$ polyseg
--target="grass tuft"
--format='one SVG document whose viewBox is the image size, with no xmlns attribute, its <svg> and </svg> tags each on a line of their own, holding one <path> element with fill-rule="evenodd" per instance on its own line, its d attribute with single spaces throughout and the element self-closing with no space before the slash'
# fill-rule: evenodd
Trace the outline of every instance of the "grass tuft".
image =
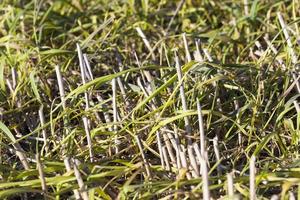
<svg viewBox="0 0 300 200">
<path fill-rule="evenodd" d="M 293 199 L 300 197 L 299 176 L 300 109 L 299 102 L 300 91 L 298 54 L 300 50 L 299 33 L 299 15 L 300 3 L 294 0 L 286 1 L 277 0 L 273 1 L 208 1 L 178 0 L 174 1 L 142 0 L 115 1 L 99 0 L 46 1 L 36 0 L 1 0 L 0 8 L 0 199 L 200 199 Z"/>
</svg>

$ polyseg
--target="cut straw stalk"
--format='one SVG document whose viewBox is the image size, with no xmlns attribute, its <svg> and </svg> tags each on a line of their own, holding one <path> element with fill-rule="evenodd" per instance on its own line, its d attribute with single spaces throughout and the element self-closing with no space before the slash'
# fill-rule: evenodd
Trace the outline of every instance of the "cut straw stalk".
<svg viewBox="0 0 300 200">
<path fill-rule="evenodd" d="M 55 67 L 59 89 L 60 96 L 63 109 L 64 110 L 66 109 L 65 94 L 63 82 L 62 77 L 59 66 L 57 64 Z M 73 169 L 71 169 L 71 165 L 70 160 L 68 156 L 66 156 L 66 149 L 64 144 L 63 146 L 63 150 L 64 162 L 67 172 L 69 172 Z M 77 191 L 79 190 L 73 190 L 73 192 L 75 196 L 76 200 L 77 198 L 78 200 L 83 198 L 84 200 L 84 196 L 80 196 L 82 195 Z M 66 127 L 65 130 L 64 136 L 67 136 L 69 133 L 69 129 Z M 64 120 L 64 125 L 66 126 L 67 119 L 64 116 L 63 122 Z M 77 176 L 79 176 L 80 176 L 80 172 L 79 175 L 77 172 Z"/>
<path fill-rule="evenodd" d="M 179 58 L 176 51 L 175 52 L 175 65 L 177 73 L 178 79 L 178 83 L 182 83 L 180 86 L 180 95 L 182 106 L 183 111 L 186 112 L 187 112 L 187 103 L 185 95 L 184 86 L 182 80 L 183 78 L 181 67 L 180 68 Z M 185 125 L 185 129 L 188 135 L 188 140 L 190 144 L 191 142 L 191 138 L 190 140 L 191 132 L 191 126 L 188 117 L 184 117 Z"/>
<path fill-rule="evenodd" d="M 288 51 L 292 59 L 292 63 L 294 64 L 294 68 L 297 63 L 298 62 L 297 57 L 294 50 L 291 40 L 291 39 L 288 32 L 288 28 L 280 12 L 277 12 L 277 15 L 282 29 L 284 34 L 285 39 L 287 43 L 288 49 Z M 298 81 L 297 81 L 296 85 L 298 92 L 299 94 L 300 92 L 300 85 Z M 292 74 L 293 78 L 295 81 L 297 77 L 296 76 L 293 72 Z"/>
<path fill-rule="evenodd" d="M 203 62 L 204 60 L 204 59 L 201 53 L 201 41 L 202 40 L 199 39 L 195 40 L 196 51 L 194 53 L 194 59 L 199 62 Z"/>
<path fill-rule="evenodd" d="M 213 62 L 213 60 L 211 56 L 206 48 L 204 48 L 203 51 L 205 56 L 209 62 Z"/>
<path fill-rule="evenodd" d="M 62 76 L 60 71 L 60 67 L 57 65 L 56 64 L 55 69 L 57 78 L 59 90 L 61 100 L 62 106 L 64 110 L 66 109 L 65 94 L 63 82 Z"/>
<path fill-rule="evenodd" d="M 109 124 L 110 122 L 111 124 L 112 120 L 110 114 L 107 112 L 103 111 L 104 117 L 105 122 Z M 99 95 L 101 94 L 97 94 L 96 97 L 99 102 L 103 102 L 105 100 Z M 101 107 L 104 111 L 107 107 L 104 105 L 102 106 L 101 104 L 100 109 Z M 111 127 L 108 128 L 109 131 L 113 131 L 113 128 Z"/>
<path fill-rule="evenodd" d="M 293 101 L 293 103 L 298 115 L 300 115 L 300 107 L 297 101 L 295 101 L 297 100 Z"/>
<path fill-rule="evenodd" d="M 257 49 L 254 53 L 260 57 L 261 58 L 263 58 L 268 54 L 269 50 L 269 49 L 264 50 L 260 42 L 259 41 L 255 41 L 255 44 L 258 49 L 258 51 Z"/>
<path fill-rule="evenodd" d="M 204 125 L 203 121 L 201 105 L 200 104 L 199 99 L 197 99 L 197 108 L 198 120 L 200 136 L 200 149 L 201 155 L 205 155 L 204 154 L 206 150 L 205 137 L 204 129 Z"/>
<path fill-rule="evenodd" d="M 90 133 L 89 122 L 88 118 L 85 116 L 82 117 L 84 128 L 86 134 L 87 142 L 89 150 L 90 161 L 93 162 L 94 159 L 92 147 L 92 142 Z M 79 61 L 80 68 L 81 74 L 82 83 L 85 84 L 86 84 L 86 77 L 88 73 L 86 69 L 84 61 L 84 57 L 82 53 L 81 49 L 78 43 L 75 45 L 77 46 L 77 50 Z M 87 90 L 85 93 L 84 91 L 85 103 L 85 111 L 88 111 L 90 106 L 89 105 L 89 96 Z"/>
<path fill-rule="evenodd" d="M 20 144 L 19 142 L 15 142 L 11 145 L 13 146 L 12 152 L 13 150 L 14 152 L 19 159 L 21 163 L 25 170 L 29 170 L 30 169 L 27 156 L 26 155 L 24 150 Z M 13 85 L 11 85 L 10 81 L 7 79 L 6 78 L 6 82 L 8 86 L 11 93 L 14 93 L 14 91 L 17 85 L 17 73 L 14 67 L 11 69 L 12 73 L 12 77 Z M 17 136 L 22 136 L 22 134 L 16 129 L 18 128 L 14 128 L 15 132 L 16 130 Z M 16 106 L 19 108 L 22 106 L 18 100 L 16 102 Z M 10 133 L 10 131 L 9 130 L 4 123 L 3 124 L 1 119 L 0 122 L 0 123 L 2 126 L 7 128 Z M 2 112 L 0 112 L 0 116 L 2 116 Z"/>
<path fill-rule="evenodd" d="M 170 163 L 168 156 L 167 150 L 166 146 L 163 146 L 162 149 L 163 157 L 166 165 L 165 168 L 168 172 L 169 171 L 171 170 Z"/>
<path fill-rule="evenodd" d="M 30 168 L 28 161 L 28 159 L 23 148 L 22 147 L 19 142 L 14 142 L 12 145 L 14 149 L 16 155 L 19 159 L 21 163 L 25 170 L 29 170 Z M 11 69 L 12 77 L 12 82 L 13 82 L 12 86 L 10 82 L 7 78 L 6 81 L 11 93 L 14 93 L 14 91 L 17 85 L 17 73 L 14 67 Z M 21 105 L 20 101 L 16 100 L 16 105 L 19 109 L 21 106 Z M 14 128 L 17 134 L 17 136 L 22 136 L 22 135 L 18 130 L 17 128 Z M 3 124 L 4 127 L 7 127 L 5 126 L 7 125 Z M 1 120 L 0 123 L 2 123 Z"/>
<path fill-rule="evenodd" d="M 185 0 L 181 0 L 176 8 L 176 9 L 171 19 L 165 32 L 165 36 L 169 35 L 168 34 L 169 29 L 170 29 L 173 22 L 175 18 L 183 6 L 185 2 Z"/>
<path fill-rule="evenodd" d="M 250 169 L 250 180 L 249 178 L 250 186 L 250 200 L 256 200 L 256 194 L 255 183 L 256 185 L 255 180 L 256 169 L 255 166 L 255 156 L 251 156 L 250 161 L 249 167 Z"/>
<path fill-rule="evenodd" d="M 88 69 L 84 71 L 87 73 L 85 74 L 89 74 L 85 76 L 88 77 L 89 77 L 90 80 L 94 80 L 94 79 L 90 65 L 88 61 L 87 55 L 85 54 L 83 54 L 84 59 L 85 63 L 85 65 L 84 66 Z M 112 122 L 111 117 L 108 112 L 103 112 L 105 121 L 106 123 L 110 123 Z M 96 93 L 96 97 L 99 102 L 103 102 L 104 100 L 99 93 Z M 96 113 L 97 120 L 98 118 L 99 120 L 100 122 L 100 116 L 99 118 L 98 113 Z M 106 107 L 101 105 L 100 108 L 105 109 Z M 109 131 L 113 131 L 113 129 L 111 128 L 109 128 Z"/>
<path fill-rule="evenodd" d="M 157 131 L 156 134 L 159 151 L 161 162 L 162 167 L 165 167 L 166 170 L 170 170 L 170 165 L 176 166 L 176 162 L 177 162 L 175 157 L 173 151 L 170 141 L 171 139 L 167 133 L 160 134 L 160 131 Z M 151 88 L 146 89 L 141 82 L 140 78 L 138 78 L 137 83 L 138 81 L 138 85 L 142 90 L 146 97 L 149 97 L 149 94 L 153 93 Z M 153 98 L 152 101 L 150 103 L 152 109 L 156 111 L 157 107 L 155 104 L 155 100 Z M 160 137 L 162 135 L 163 137 L 163 141 L 165 142 L 166 146 L 163 145 L 161 140 Z M 171 165 L 169 159 L 169 157 L 171 160 Z M 159 114 L 156 114 L 157 118 Z"/>
<path fill-rule="evenodd" d="M 163 135 L 164 142 L 165 142 L 168 153 L 169 156 L 173 165 L 177 164 L 176 163 L 176 159 L 174 154 L 173 151 L 171 144 L 167 135 L 168 134 L 163 133 L 162 135 Z"/>
<path fill-rule="evenodd" d="M 270 199 L 271 200 L 279 200 L 280 199 L 278 195 L 272 195 Z"/>
<path fill-rule="evenodd" d="M 84 60 L 81 49 L 78 43 L 76 45 L 77 51 L 79 62 L 80 72 L 81 76 L 82 84 L 86 84 L 86 72 L 84 64 Z M 88 103 L 90 102 L 85 102 L 88 107 Z"/>
<path fill-rule="evenodd" d="M 188 154 L 191 166 L 192 166 L 192 172 L 193 176 L 197 178 L 200 174 L 198 165 L 197 164 L 193 149 L 192 145 L 190 144 L 188 144 Z M 184 47 L 185 49 L 185 53 L 187 61 L 187 62 L 191 62 L 192 60 L 192 58 L 189 49 L 185 33 L 182 34 L 182 35 Z"/>
<path fill-rule="evenodd" d="M 163 131 L 164 129 L 164 131 L 167 135 L 167 137 L 170 141 L 174 149 L 177 149 L 177 144 L 176 140 L 172 134 L 172 133 L 168 131 L 168 130 L 164 128 Z M 175 134 L 175 132 L 176 128 L 173 133 Z"/>
<path fill-rule="evenodd" d="M 10 92 L 10 93 L 14 93 L 14 91 L 13 87 L 11 83 L 8 79 L 6 79 L 6 83 Z"/>
<path fill-rule="evenodd" d="M 8 149 L 13 152 L 14 152 L 19 159 L 25 170 L 29 170 L 30 169 L 28 161 L 28 157 L 27 159 L 25 152 L 21 146 L 18 141 L 17 142 L 13 136 L 10 137 L 9 135 L 13 135 L 12 134 L 9 129 L 5 124 L 0 121 L 0 123 L 1 131 L 2 131 L 7 134 L 8 137 L 12 143 L 13 149 L 11 148 Z M 2 161 L 2 154 L 0 160 Z M 2 153 L 1 151 L 0 153 Z"/>
<path fill-rule="evenodd" d="M 86 185 L 84 183 L 79 170 L 77 165 L 76 160 L 73 160 L 73 167 L 75 175 L 79 188 L 80 193 L 83 200 L 89 200 L 89 198 Z"/>
<path fill-rule="evenodd" d="M 191 125 L 189 121 L 189 118 L 186 116 L 185 118 L 184 116 L 185 128 L 188 138 L 188 145 L 187 149 L 190 162 L 195 175 L 199 174 L 197 165 L 196 165 L 195 161 L 194 152 L 192 146 L 191 135 L 192 131 L 191 129 Z M 187 107 L 187 103 L 184 88 L 183 82 L 182 81 L 183 77 L 182 72 L 179 61 L 179 58 L 176 51 L 174 52 L 175 56 L 175 65 L 177 73 L 178 79 L 178 83 L 181 83 L 179 90 L 180 90 L 180 94 L 182 106 L 182 110 L 185 112 L 187 112 L 188 108 Z M 187 168 L 189 168 L 188 165 Z"/>
<path fill-rule="evenodd" d="M 203 51 L 203 52 L 205 56 L 209 62 L 213 62 L 213 60 L 208 50 L 204 48 Z M 221 100 L 218 96 L 217 98 L 217 103 L 219 111 L 222 112 Z M 213 86 L 216 87 L 215 94 L 216 97 L 218 94 L 218 88 L 216 82 L 213 82 Z M 220 72 L 219 68 L 217 71 Z"/>
<path fill-rule="evenodd" d="M 201 175 L 202 171 L 201 168 L 201 164 L 200 159 L 201 161 L 201 155 L 205 155 L 204 154 L 205 152 L 205 150 L 203 154 L 199 152 L 201 151 L 200 150 L 199 147 L 197 143 L 193 143 L 193 147 L 196 154 L 196 156 L 200 165 L 199 170 Z"/>
<path fill-rule="evenodd" d="M 190 62 L 192 60 L 188 46 L 187 38 L 186 37 L 186 33 L 184 33 L 182 34 L 183 40 L 183 41 L 185 49 L 186 56 L 187 62 Z"/>
<path fill-rule="evenodd" d="M 152 178 L 149 164 L 146 158 L 146 154 L 145 156 L 143 149 L 142 144 L 138 136 L 136 134 L 135 138 L 139 149 L 140 150 L 144 165 L 146 170 L 147 178 L 151 179 Z"/>
<path fill-rule="evenodd" d="M 267 37 L 264 37 L 264 41 L 265 40 L 269 47 L 275 55 L 278 55 L 278 51 L 277 50 L 273 45 L 268 39 Z M 294 80 L 295 85 L 298 92 L 300 95 L 300 85 L 297 77 L 295 73 L 292 72 L 292 76 Z M 283 70 L 287 69 L 286 68 L 286 67 L 282 59 L 276 57 L 277 62 L 279 63 Z M 281 16 L 282 23 L 283 21 L 283 26 L 285 26 L 285 24 Z M 297 61 L 293 60 L 292 61 L 295 66 L 296 63 L 295 62 Z M 291 48 L 292 50 L 294 49 L 292 48 Z M 288 32 L 287 35 L 288 37 Z M 287 38 L 286 39 L 287 41 Z M 291 55 L 292 57 L 292 54 Z"/>
<path fill-rule="evenodd" d="M 149 41 L 148 40 L 143 32 L 140 27 L 136 27 L 136 30 L 138 34 L 142 39 L 144 43 L 149 51 L 149 52 L 151 55 L 153 61 L 155 60 L 155 56 L 152 48 Z"/>
<path fill-rule="evenodd" d="M 179 169 L 182 167 L 180 153 L 181 149 L 180 151 L 180 140 L 179 140 L 176 126 L 174 126 L 174 130 L 175 138 L 174 137 L 168 130 L 164 128 L 164 134 L 166 135 L 165 139 L 169 140 L 171 142 L 172 146 L 175 150 L 176 158 L 176 162 L 174 164 L 172 163 L 175 168 L 176 166 L 178 170 Z M 186 158 L 181 158 L 184 159 L 186 160 Z M 173 151 L 172 152 L 173 154 Z M 195 164 L 195 161 L 194 162 Z"/>
<path fill-rule="evenodd" d="M 66 170 L 68 173 L 72 171 L 72 170 L 69 157 L 65 157 L 64 160 L 64 164 L 66 168 Z M 78 190 L 76 189 L 74 189 L 73 192 L 76 200 L 81 200 L 81 196 Z"/>
<path fill-rule="evenodd" d="M 175 147 L 176 151 L 176 162 L 178 171 L 180 168 L 181 170 L 182 164 L 181 165 L 180 150 L 181 152 L 180 147 L 180 141 L 178 135 L 178 131 L 175 125 L 174 126 L 174 130 L 176 145 L 176 149 Z"/>
<path fill-rule="evenodd" d="M 184 117 L 185 129 L 188 136 L 188 146 L 187 148 L 188 154 L 192 169 L 193 169 L 195 177 L 199 177 L 199 173 L 195 158 L 194 153 L 192 146 L 192 142 L 190 137 L 192 133 L 192 130 L 190 122 L 188 117 Z M 178 83 L 181 83 L 180 88 L 179 87 L 181 101 L 182 107 L 183 112 L 187 112 L 187 103 L 184 90 L 183 81 L 181 84 L 182 78 L 183 80 L 182 71 L 179 62 L 179 58 L 176 51 L 175 52 L 175 65 L 177 73 L 178 79 Z M 187 164 L 187 169 L 189 168 Z"/>
<path fill-rule="evenodd" d="M 208 50 L 204 48 L 203 51 L 203 52 L 205 56 L 209 62 L 213 62 L 213 60 Z M 222 112 L 223 110 L 222 111 L 221 101 L 220 97 L 217 97 L 217 103 L 219 111 Z M 214 80 L 213 85 L 216 89 L 215 92 L 215 96 L 217 96 L 219 91 L 219 90 L 215 81 Z M 219 68 L 217 71 L 220 72 Z M 212 75 L 211 77 L 213 78 Z"/>
<path fill-rule="evenodd" d="M 84 65 L 86 68 L 86 70 L 84 70 L 85 74 L 85 77 L 89 80 L 93 80 L 93 76 L 92 72 L 91 67 L 88 60 L 87 54 L 83 54 Z"/>
<path fill-rule="evenodd" d="M 87 117 L 83 116 L 82 118 L 84 126 L 84 129 L 86 133 L 88 147 L 89 151 L 90 161 L 92 162 L 94 161 L 94 157 L 92 147 L 92 142 L 90 134 L 89 123 Z"/>
<path fill-rule="evenodd" d="M 148 70 L 141 70 L 141 74 L 143 82 L 145 85 L 148 81 L 150 84 L 153 80 L 153 78 L 151 74 Z M 138 67 L 141 68 L 142 66 L 140 62 L 136 53 L 135 51 L 134 54 Z"/>
<path fill-rule="evenodd" d="M 278 63 L 279 63 L 283 70 L 286 70 L 286 67 L 282 59 L 277 57 L 278 53 L 278 52 L 277 50 L 267 37 L 265 35 L 264 39 L 268 46 L 271 50 L 273 53 L 274 54 L 276 55 L 276 59 Z"/>
<path fill-rule="evenodd" d="M 290 36 L 289 37 L 288 29 L 282 16 L 280 12 L 277 12 L 277 16 L 279 20 L 280 24 L 284 34 L 285 39 L 287 43 L 289 52 L 292 59 L 292 63 L 295 64 L 297 63 L 297 57 L 294 51 Z"/>
<path fill-rule="evenodd" d="M 126 106 L 126 108 L 130 108 L 130 103 L 127 99 L 127 95 L 126 92 L 125 87 L 122 80 L 120 76 L 116 77 L 117 81 L 121 94 L 121 95 Z M 119 72 L 123 71 L 123 67 L 121 59 L 121 57 L 118 51 L 116 49 L 116 59 L 118 64 Z"/>
<path fill-rule="evenodd" d="M 185 151 L 186 153 L 186 150 L 183 145 L 180 145 L 180 149 L 179 147 L 180 152 L 179 153 L 182 167 L 188 170 L 189 168 L 188 169 L 188 164 L 186 155 Z M 190 173 L 188 171 L 186 174 L 187 179 L 190 180 L 192 178 Z"/>
<path fill-rule="evenodd" d="M 227 189 L 228 195 L 230 199 L 233 199 L 234 195 L 234 191 L 233 178 L 233 172 L 229 173 L 227 175 Z"/>
<path fill-rule="evenodd" d="M 126 106 L 126 108 L 130 108 L 130 103 L 127 99 L 126 91 L 122 80 L 121 77 L 117 77 L 117 79 L 116 77 L 117 81 L 121 94 L 121 95 Z"/>
<path fill-rule="evenodd" d="M 146 84 L 147 82 L 145 77 L 148 71 L 144 70 L 141 70 L 141 75 L 143 82 L 143 84 Z M 135 51 L 134 53 L 134 57 L 135 55 L 136 62 L 139 68 L 141 68 L 141 65 L 138 57 Z M 137 78 L 140 79 L 140 77 Z M 152 77 L 151 78 L 152 80 Z"/>
<path fill-rule="evenodd" d="M 25 170 L 29 170 L 30 169 L 28 161 L 28 158 L 27 158 L 25 153 L 23 152 L 25 152 L 21 146 L 17 141 L 16 143 L 12 144 L 14 148 L 16 156 L 18 157 L 23 166 Z"/>
<path fill-rule="evenodd" d="M 296 200 L 296 198 L 293 192 L 291 191 L 289 191 L 289 200 Z"/>
<path fill-rule="evenodd" d="M 82 52 L 79 44 L 78 43 L 76 44 L 78 56 L 80 68 L 82 83 L 82 84 L 86 84 L 86 74 L 87 74 L 85 69 L 86 69 L 84 62 L 84 60 Z M 87 91 L 84 93 L 85 97 L 85 102 L 86 108 L 89 108 L 89 104 Z"/>
<path fill-rule="evenodd" d="M 117 154 L 119 152 L 119 148 L 118 148 L 120 141 L 118 140 L 117 133 L 117 125 L 116 125 L 118 121 L 118 116 L 117 105 L 117 101 L 116 84 L 116 78 L 112 79 L 112 98 L 113 114 L 113 121 L 114 123 L 113 128 L 115 136 L 115 153 Z"/>
<path fill-rule="evenodd" d="M 156 134 L 158 148 L 160 157 L 160 161 L 163 169 L 164 167 L 165 169 L 164 158 L 162 147 L 161 136 L 159 131 L 157 131 Z"/>
<path fill-rule="evenodd" d="M 197 164 L 196 159 L 194 154 L 194 150 L 192 145 L 188 145 L 188 152 L 187 150 L 188 154 L 188 155 L 192 169 L 192 175 L 196 178 L 198 178 L 200 175 L 199 166 Z"/>
<path fill-rule="evenodd" d="M 210 200 L 209 181 L 209 177 L 208 174 L 207 163 L 205 157 L 208 157 L 205 155 L 201 155 L 200 160 L 201 168 L 202 186 L 203 200 Z M 206 151 L 205 154 L 207 153 Z"/>
<path fill-rule="evenodd" d="M 59 88 L 61 99 L 63 110 L 67 109 L 66 108 L 65 95 L 64 88 L 60 71 L 59 66 L 56 66 L 56 71 Z M 76 166 L 76 163 L 74 163 L 73 166 L 74 172 L 79 185 L 79 188 L 82 189 L 82 184 L 83 182 L 80 174 Z M 73 191 L 76 198 L 77 199 L 81 199 L 88 200 L 88 197 L 85 191 L 80 191 L 80 193 L 76 190 Z M 67 171 L 69 171 L 71 170 L 71 166 L 70 161 L 68 157 L 66 157 L 65 156 L 64 161 Z M 67 127 L 65 130 L 65 135 L 66 137 L 69 133 L 69 131 Z M 64 119 L 64 124 L 66 124 L 66 119 Z M 63 151 L 66 151 L 66 149 L 64 146 Z"/>
<path fill-rule="evenodd" d="M 158 144 L 159 153 L 162 167 L 165 168 L 164 161 L 165 163 L 164 159 L 165 160 L 164 158 L 165 156 L 163 152 L 163 147 L 161 139 L 161 135 L 159 131 L 156 131 L 157 144 Z M 140 77 L 138 77 L 137 82 L 138 85 L 141 89 L 146 97 L 149 97 L 149 93 L 148 92 L 145 88 L 141 81 Z M 151 107 L 153 110 L 157 109 L 156 105 L 155 105 L 152 100 L 150 103 Z M 144 85 L 146 81 L 144 78 L 143 81 L 144 79 Z M 143 79 L 143 74 L 142 77 Z"/>
<path fill-rule="evenodd" d="M 17 72 L 15 68 L 13 67 L 11 68 L 12 80 L 12 86 L 13 90 L 15 90 L 17 85 Z"/>
<path fill-rule="evenodd" d="M 277 50 L 273 45 L 268 39 L 267 37 L 264 37 L 264 39 L 268 45 L 269 47 L 275 55 L 278 55 L 278 51 Z M 296 74 L 292 72 L 292 76 L 294 80 L 298 93 L 300 93 L 300 85 L 298 79 L 297 81 L 297 77 Z M 286 71 L 286 67 L 282 59 L 281 59 L 277 57 L 276 58 L 276 59 L 284 71 L 285 69 Z M 294 60 L 293 62 L 295 62 Z"/>
<path fill-rule="evenodd" d="M 248 0 L 245 0 L 243 1 L 244 5 L 244 12 L 247 17 L 249 14 L 249 5 Z"/>
<path fill-rule="evenodd" d="M 83 54 L 83 56 L 85 71 L 84 69 L 86 79 L 88 80 L 86 81 L 92 81 L 94 78 L 92 72 L 91 67 L 89 63 L 88 58 L 86 54 Z M 98 122 L 101 122 L 101 118 L 98 113 L 97 111 L 93 111 L 94 114 Z M 89 100 L 89 102 L 94 104 L 93 100 L 91 98 L 91 90 L 88 94 Z M 98 94 L 95 95 L 98 96 Z"/>
<path fill-rule="evenodd" d="M 38 154 L 36 154 L 36 159 L 37 167 L 39 174 L 39 179 L 41 180 L 41 184 L 44 197 L 44 199 L 47 199 L 46 195 L 47 193 L 47 188 L 45 176 L 43 169 L 43 167 L 40 159 L 40 155 Z"/>
<path fill-rule="evenodd" d="M 220 177 L 221 176 L 221 172 L 220 159 L 220 154 L 218 144 L 218 138 L 216 135 L 213 139 L 213 145 L 214 151 L 216 158 L 216 162 L 219 163 L 217 167 L 218 176 Z"/>
<path fill-rule="evenodd" d="M 46 154 L 48 153 L 49 147 L 47 143 L 47 137 L 48 137 L 45 129 L 43 128 L 42 128 L 42 132 L 43 140 L 44 143 L 42 149 L 44 149 Z M 41 128 L 42 127 L 46 124 L 45 123 L 45 120 L 43 108 L 43 105 L 41 105 L 38 112 L 40 121 Z"/>
<path fill-rule="evenodd" d="M 237 123 L 240 124 L 240 120 L 239 113 L 240 115 L 239 109 L 240 111 L 240 107 L 239 103 L 237 99 L 233 99 L 235 100 L 233 101 L 235 110 L 237 111 L 236 114 Z M 238 143 L 241 147 L 243 141 L 242 139 L 242 135 L 239 131 L 238 134 Z"/>
</svg>

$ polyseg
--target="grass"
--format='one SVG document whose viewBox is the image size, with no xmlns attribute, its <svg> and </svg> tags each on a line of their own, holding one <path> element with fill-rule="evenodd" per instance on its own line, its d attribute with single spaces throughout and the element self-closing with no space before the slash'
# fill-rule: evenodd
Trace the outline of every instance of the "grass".
<svg viewBox="0 0 300 200">
<path fill-rule="evenodd" d="M 252 1 L 194 1 L 190 0 L 172 1 L 140 0 L 117 1 L 97 0 L 27 0 L 2 0 L 0 7 L 0 199 L 214 199 L 292 199 L 300 196 L 299 188 L 300 180 L 299 175 L 300 108 L 298 102 L 300 91 L 298 68 L 299 36 L 299 1 Z"/>
</svg>

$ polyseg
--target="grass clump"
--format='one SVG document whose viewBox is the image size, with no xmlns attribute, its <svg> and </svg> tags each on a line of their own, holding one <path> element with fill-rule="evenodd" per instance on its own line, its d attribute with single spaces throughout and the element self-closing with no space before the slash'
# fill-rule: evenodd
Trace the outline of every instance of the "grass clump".
<svg viewBox="0 0 300 200">
<path fill-rule="evenodd" d="M 284 199 L 299 196 L 299 168 L 300 110 L 298 102 L 300 91 L 298 68 L 299 36 L 299 3 L 295 1 L 170 1 L 145 0 L 115 1 L 100 0 L 48 1 L 4 1 L 0 2 L 0 142 L 0 199 L 201 199 Z"/>
</svg>

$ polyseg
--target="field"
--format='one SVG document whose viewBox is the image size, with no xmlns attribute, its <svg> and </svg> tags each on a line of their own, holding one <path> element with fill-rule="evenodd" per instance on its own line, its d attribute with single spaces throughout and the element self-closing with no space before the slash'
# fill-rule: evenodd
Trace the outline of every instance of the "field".
<svg viewBox="0 0 300 200">
<path fill-rule="evenodd" d="M 300 199 L 300 107 L 298 101 L 300 94 L 299 54 L 300 50 L 300 2 L 296 0 L 214 0 L 111 0 L 1 0 L 0 6 L 0 199 L 20 199 L 24 200 L 45 199 L 180 199 Z"/>
</svg>

